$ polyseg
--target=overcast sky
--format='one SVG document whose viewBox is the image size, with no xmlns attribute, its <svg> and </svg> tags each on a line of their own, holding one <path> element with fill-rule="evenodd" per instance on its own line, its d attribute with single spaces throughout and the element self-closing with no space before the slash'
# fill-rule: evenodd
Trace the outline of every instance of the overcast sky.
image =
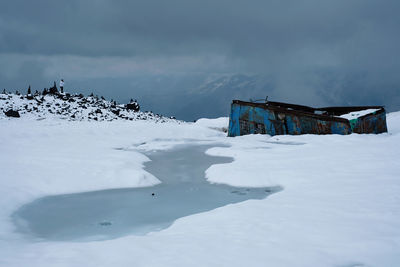
<svg viewBox="0 0 400 267">
<path fill-rule="evenodd" d="M 80 0 L 59 1 L 53 0 L 2 0 L 0 4 L 0 87 L 12 90 L 24 88 L 29 84 L 38 89 L 49 86 L 52 81 L 65 78 L 67 88 L 73 86 L 75 90 L 89 90 L 116 99 L 138 95 L 155 93 L 168 89 L 151 86 L 135 86 L 136 79 L 150 81 L 162 77 L 172 77 L 176 84 L 188 77 L 203 77 L 206 82 L 214 77 L 238 74 L 263 75 L 273 80 L 275 95 L 278 99 L 307 104 L 385 104 L 392 110 L 400 108 L 400 0 L 304 0 L 248 0 L 244 1 L 232 0 L 156 0 L 134 1 L 98 0 L 94 1 Z M 179 97 L 181 88 L 176 90 L 170 85 L 166 86 L 173 96 Z M 185 88 L 192 89 L 199 86 L 199 79 L 192 87 L 185 81 Z"/>
</svg>

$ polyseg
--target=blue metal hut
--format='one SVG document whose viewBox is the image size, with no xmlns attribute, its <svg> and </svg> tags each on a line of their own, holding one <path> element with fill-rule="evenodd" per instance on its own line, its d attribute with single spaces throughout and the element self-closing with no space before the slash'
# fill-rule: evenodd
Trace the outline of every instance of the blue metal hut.
<svg viewBox="0 0 400 267">
<path fill-rule="evenodd" d="M 228 136 L 237 136 L 249 134 L 259 134 L 280 135 L 287 134 L 291 135 L 308 134 L 340 134 L 344 135 L 354 133 L 380 133 L 387 132 L 386 117 L 386 112 L 383 106 L 332 107 L 318 108 L 314 108 L 306 106 L 277 102 L 267 101 L 264 103 L 256 103 L 237 100 L 233 100 L 231 107 Z"/>
</svg>

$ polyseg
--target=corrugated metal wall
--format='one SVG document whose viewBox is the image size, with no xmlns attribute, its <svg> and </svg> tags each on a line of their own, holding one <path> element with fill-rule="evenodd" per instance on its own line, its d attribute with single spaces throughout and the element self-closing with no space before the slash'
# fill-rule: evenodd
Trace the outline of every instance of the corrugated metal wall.
<svg viewBox="0 0 400 267">
<path fill-rule="evenodd" d="M 234 100 L 231 107 L 228 136 L 236 136 L 248 134 L 260 134 L 279 135 L 288 134 L 292 135 L 307 134 L 341 134 L 343 135 L 353 133 L 378 133 L 387 132 L 386 121 L 386 114 L 383 108 L 373 114 L 369 114 L 352 121 L 343 118 L 325 115 L 316 114 L 302 110 L 295 110 L 291 108 L 285 108 L 274 106 L 269 106 L 265 104 L 258 104 Z M 334 110 L 334 108 L 325 108 L 328 110 Z M 313 108 L 304 107 L 311 110 Z"/>
</svg>

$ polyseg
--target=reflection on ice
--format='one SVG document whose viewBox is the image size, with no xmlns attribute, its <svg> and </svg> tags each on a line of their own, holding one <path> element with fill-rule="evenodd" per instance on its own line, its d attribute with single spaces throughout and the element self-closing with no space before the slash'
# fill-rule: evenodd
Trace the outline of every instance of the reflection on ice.
<svg viewBox="0 0 400 267">
<path fill-rule="evenodd" d="M 263 199 L 276 189 L 268 188 L 238 188 L 225 185 L 209 184 L 204 177 L 204 172 L 212 164 L 232 162 L 230 158 L 209 156 L 204 153 L 210 146 L 184 146 L 168 151 L 147 154 L 151 161 L 145 164 L 145 169 L 163 182 L 156 186 L 144 188 L 117 189 L 73 194 L 50 196 L 39 199 L 22 207 L 13 214 L 13 218 L 18 230 L 37 239 L 86 241 L 107 239 L 119 237 L 130 234 L 142 235 L 154 231 L 162 230 L 172 224 L 176 219 L 193 214 L 211 210 L 231 203 L 235 203 L 251 199 Z"/>
</svg>

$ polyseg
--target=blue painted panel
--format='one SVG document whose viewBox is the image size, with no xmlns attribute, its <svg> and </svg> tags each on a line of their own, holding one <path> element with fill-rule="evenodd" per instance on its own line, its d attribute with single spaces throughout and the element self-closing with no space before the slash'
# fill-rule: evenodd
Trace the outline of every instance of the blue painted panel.
<svg viewBox="0 0 400 267">
<path fill-rule="evenodd" d="M 352 129 L 354 133 L 373 133 L 378 134 L 383 132 L 387 132 L 386 117 L 386 113 L 385 111 L 376 113 L 365 116 L 358 118 L 354 123 L 352 120 Z"/>
<path fill-rule="evenodd" d="M 230 116 L 229 125 L 228 135 L 232 137 L 235 136 L 240 136 L 240 126 L 239 122 L 240 106 L 235 104 L 232 104 L 231 107 L 231 112 Z"/>
<path fill-rule="evenodd" d="M 301 134 L 302 131 L 300 125 L 298 118 L 296 116 L 288 115 L 286 117 L 288 132 L 290 134 L 296 135 Z"/>
<path fill-rule="evenodd" d="M 344 135 L 345 134 L 349 134 L 351 133 L 351 129 L 346 124 L 339 122 L 332 122 L 331 125 L 331 134 L 340 134 Z"/>
</svg>

